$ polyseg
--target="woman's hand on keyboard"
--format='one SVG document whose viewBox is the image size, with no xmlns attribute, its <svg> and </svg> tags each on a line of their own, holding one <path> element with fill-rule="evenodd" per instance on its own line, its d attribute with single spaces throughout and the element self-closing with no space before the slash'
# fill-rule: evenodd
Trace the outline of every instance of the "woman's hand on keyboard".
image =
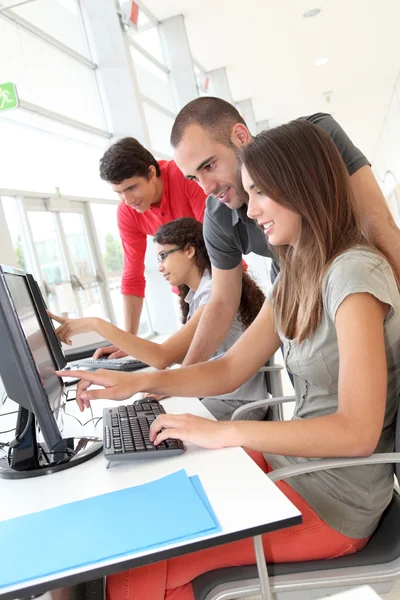
<svg viewBox="0 0 400 600">
<path fill-rule="evenodd" d="M 225 447 L 231 445 L 230 442 L 231 435 L 235 422 L 219 422 L 196 416 L 190 414 L 176 415 L 165 414 L 157 417 L 150 427 L 150 441 L 157 445 L 163 441 L 170 438 L 192 443 L 205 448 L 216 449 Z"/>
<path fill-rule="evenodd" d="M 81 411 L 90 407 L 90 401 L 98 399 L 123 400 L 129 398 L 142 389 L 143 387 L 139 388 L 141 379 L 140 375 L 131 373 L 114 371 L 104 369 L 100 369 L 93 372 L 89 371 L 76 370 L 60 371 L 55 374 L 61 376 L 75 377 L 80 379 L 76 391 L 76 401 Z M 87 389 L 92 385 L 101 386 L 106 389 L 99 389 L 91 390 Z"/>
</svg>

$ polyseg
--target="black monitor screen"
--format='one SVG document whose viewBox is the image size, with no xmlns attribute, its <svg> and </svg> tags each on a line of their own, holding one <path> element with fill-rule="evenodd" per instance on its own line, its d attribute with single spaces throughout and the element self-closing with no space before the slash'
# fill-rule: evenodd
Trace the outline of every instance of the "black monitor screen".
<svg viewBox="0 0 400 600">
<path fill-rule="evenodd" d="M 41 325 L 55 363 L 57 366 L 58 370 L 63 370 L 66 365 L 66 360 L 63 353 L 60 342 L 57 337 L 53 324 L 46 311 L 47 307 L 38 284 L 31 274 L 26 274 L 26 280 L 34 302 Z"/>
<path fill-rule="evenodd" d="M 29 347 L 38 370 L 40 379 L 50 403 L 51 408 L 53 412 L 57 413 L 59 408 L 61 397 L 61 382 L 55 373 L 56 366 L 40 325 L 32 299 L 24 276 L 10 273 L 5 273 L 5 278 L 19 319 L 25 334 Z"/>
</svg>

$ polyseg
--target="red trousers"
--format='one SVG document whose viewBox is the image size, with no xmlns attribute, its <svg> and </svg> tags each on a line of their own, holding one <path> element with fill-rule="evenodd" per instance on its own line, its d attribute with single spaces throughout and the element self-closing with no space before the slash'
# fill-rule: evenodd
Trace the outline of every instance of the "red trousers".
<svg viewBox="0 0 400 600">
<path fill-rule="evenodd" d="M 200 551 L 130 570 L 107 577 L 107 600 L 194 600 L 191 581 L 201 574 L 219 568 L 255 564 L 253 540 L 251 538 Z M 286 482 L 278 482 L 277 486 L 302 513 L 302 524 L 262 535 L 265 556 L 268 562 L 292 562 L 321 559 L 328 559 L 356 552 L 364 547 L 369 538 L 362 540 L 349 538 L 330 528 Z M 265 473 L 272 471 L 261 453 L 247 451 Z"/>
</svg>

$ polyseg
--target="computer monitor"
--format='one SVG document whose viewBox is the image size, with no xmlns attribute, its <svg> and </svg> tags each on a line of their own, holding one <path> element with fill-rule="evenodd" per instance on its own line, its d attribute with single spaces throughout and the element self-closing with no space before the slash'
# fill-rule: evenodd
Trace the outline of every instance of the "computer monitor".
<svg viewBox="0 0 400 600">
<path fill-rule="evenodd" d="M 101 445 L 85 444 L 80 437 L 76 447 L 72 439 L 63 439 L 57 423 L 63 397 L 63 382 L 55 373 L 57 365 L 47 341 L 23 271 L 0 265 L 0 374 L 8 397 L 19 404 L 16 437 L 10 445 L 11 451 L 11 469 L 4 468 L 0 469 L 0 477 L 16 477 L 15 471 L 29 473 L 42 474 L 70 466 L 86 460 L 101 450 Z M 39 427 L 45 444 L 39 448 L 36 439 L 36 421 Z M 78 456 L 77 448 L 82 451 Z M 44 455 L 46 464 L 43 463 Z"/>
<path fill-rule="evenodd" d="M 61 344 L 56 335 L 52 320 L 49 317 L 46 311 L 47 307 L 39 286 L 34 277 L 30 274 L 26 274 L 26 277 L 29 289 L 34 301 L 36 309 L 38 315 L 49 346 L 57 366 L 58 370 L 62 370 L 66 366 L 67 362 L 61 347 Z"/>
</svg>

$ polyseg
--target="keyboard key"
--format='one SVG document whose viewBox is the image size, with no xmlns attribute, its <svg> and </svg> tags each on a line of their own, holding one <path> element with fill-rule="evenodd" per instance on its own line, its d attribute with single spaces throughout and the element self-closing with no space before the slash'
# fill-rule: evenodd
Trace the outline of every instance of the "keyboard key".
<svg viewBox="0 0 400 600">
<path fill-rule="evenodd" d="M 165 413 L 163 407 L 158 402 L 151 401 L 140 404 L 114 407 L 103 411 L 104 423 L 104 450 L 107 460 L 121 460 L 125 458 L 144 458 L 152 456 L 173 456 L 184 451 L 182 442 L 170 439 L 163 442 L 156 447 L 150 440 L 150 427 L 159 414 Z"/>
</svg>

